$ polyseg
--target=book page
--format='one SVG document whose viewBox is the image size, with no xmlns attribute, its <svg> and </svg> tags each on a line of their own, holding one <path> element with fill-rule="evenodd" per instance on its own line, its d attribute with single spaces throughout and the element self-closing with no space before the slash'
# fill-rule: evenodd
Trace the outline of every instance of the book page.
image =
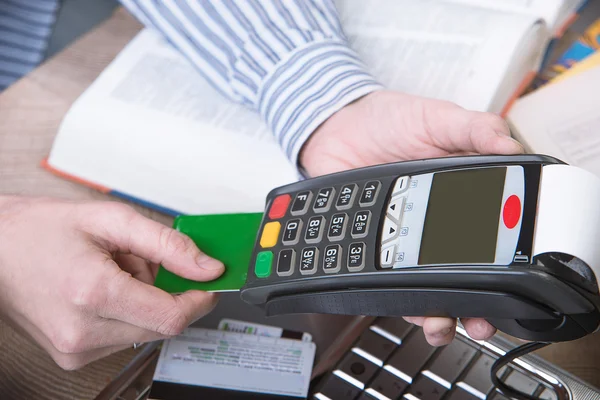
<svg viewBox="0 0 600 400">
<path fill-rule="evenodd" d="M 543 38 L 536 33 L 539 28 L 538 19 L 531 16 L 492 12 L 481 8 L 444 2 L 439 0 L 424 0 L 417 2 L 409 0 L 376 0 L 365 2 L 361 0 L 339 0 L 337 4 L 344 28 L 351 44 L 367 64 L 376 78 L 389 88 L 408 93 L 451 101 L 469 109 L 500 112 L 502 105 L 494 98 L 511 68 L 514 76 L 521 77 L 536 67 L 535 63 L 540 58 L 534 50 L 534 60 L 528 61 L 529 65 L 520 65 L 515 69 L 514 59 L 519 55 L 518 49 L 525 43 L 533 42 L 541 47 Z"/>
<path fill-rule="evenodd" d="M 140 200 L 186 214 L 206 214 L 230 212 L 263 212 L 266 195 L 275 187 L 296 181 L 299 175 L 256 112 L 234 103 L 217 92 L 194 68 L 190 63 L 152 31 L 143 30 L 119 55 L 72 107 L 61 126 L 48 161 L 53 168 Z"/>
<path fill-rule="evenodd" d="M 569 164 L 580 167 L 600 176 L 600 108 L 597 101 L 600 90 L 600 65 L 564 80 L 551 85 L 545 86 L 517 101 L 507 117 L 516 137 L 525 144 L 529 152 L 545 154 L 556 157 Z"/>
<path fill-rule="evenodd" d="M 530 15 L 543 18 L 553 34 L 557 34 L 564 24 L 572 15 L 585 2 L 582 0 L 443 0 L 445 1 L 483 7 L 492 10 L 524 14 Z"/>
</svg>

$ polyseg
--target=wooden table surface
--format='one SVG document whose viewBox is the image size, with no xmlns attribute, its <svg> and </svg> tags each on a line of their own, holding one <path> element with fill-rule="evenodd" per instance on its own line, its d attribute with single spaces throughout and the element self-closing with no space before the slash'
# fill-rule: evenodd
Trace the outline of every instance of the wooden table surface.
<svg viewBox="0 0 600 400">
<path fill-rule="evenodd" d="M 123 10 L 118 10 L 114 16 L 0 95 L 0 193 L 54 196 L 75 199 L 114 199 L 95 191 L 56 177 L 41 169 L 39 163 L 49 152 L 55 134 L 64 115 L 73 102 L 111 61 L 141 27 L 132 17 Z M 43 351 L 29 340 L 20 336 L 0 320 L 0 399 L 18 400 L 23 399 L 93 399 L 135 354 L 133 349 L 124 351 L 96 362 L 78 371 L 66 372 L 57 367 Z M 539 352 L 543 357 L 596 386 L 600 387 L 600 335 L 594 335 L 572 343 L 557 344 Z M 140 212 L 170 226 L 171 218 L 134 205 Z"/>
</svg>

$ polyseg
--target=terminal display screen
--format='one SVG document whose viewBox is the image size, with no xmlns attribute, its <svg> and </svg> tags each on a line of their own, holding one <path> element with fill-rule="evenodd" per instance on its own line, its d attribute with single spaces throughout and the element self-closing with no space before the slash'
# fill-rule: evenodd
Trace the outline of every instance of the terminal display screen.
<svg viewBox="0 0 600 400">
<path fill-rule="evenodd" d="M 436 264 L 477 263 L 493 263 L 495 259 L 496 249 L 506 172 L 505 166 L 488 168 L 446 172 L 434 174 L 424 223 L 418 265 Z"/>
</svg>

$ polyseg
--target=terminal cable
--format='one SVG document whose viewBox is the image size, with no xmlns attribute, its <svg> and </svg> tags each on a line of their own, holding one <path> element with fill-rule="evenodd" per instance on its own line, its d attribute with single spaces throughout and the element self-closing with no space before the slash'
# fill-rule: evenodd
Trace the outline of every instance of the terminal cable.
<svg viewBox="0 0 600 400">
<path fill-rule="evenodd" d="M 502 382 L 498 376 L 498 371 L 507 364 L 518 358 L 545 347 L 551 343 L 541 342 L 530 342 L 515 348 L 508 352 L 494 363 L 491 370 L 491 376 L 493 384 L 505 395 L 516 400 L 539 400 L 538 398 L 509 386 Z"/>
</svg>

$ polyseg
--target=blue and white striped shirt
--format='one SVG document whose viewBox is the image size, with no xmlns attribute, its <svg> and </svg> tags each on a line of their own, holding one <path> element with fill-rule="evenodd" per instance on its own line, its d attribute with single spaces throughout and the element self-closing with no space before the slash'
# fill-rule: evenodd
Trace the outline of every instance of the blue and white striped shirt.
<svg viewBox="0 0 600 400">
<path fill-rule="evenodd" d="M 247 106 L 259 113 L 271 130 L 291 161 L 295 163 L 302 145 L 314 130 L 336 111 L 360 97 L 382 87 L 371 75 L 357 54 L 350 46 L 344 34 L 333 0 L 121 0 L 122 4 L 146 26 L 162 34 L 170 43 L 196 66 L 200 74 L 231 100 Z M 35 37 L 42 37 L 47 28 L 34 18 L 24 18 L 35 8 L 48 10 L 45 21 L 50 21 L 59 0 L 0 0 L 0 33 L 9 32 L 14 35 L 9 42 L 10 50 L 19 46 L 14 37 L 18 32 L 24 39 L 31 35 L 32 29 L 18 29 L 25 20 L 39 31 Z M 0 86 L 17 72 L 8 68 L 11 57 L 10 53 L 0 56 Z M 7 25 L 10 15 L 1 11 L 17 9 L 19 3 L 22 12 L 16 19 L 14 27 Z"/>
<path fill-rule="evenodd" d="M 32 70 L 42 61 L 46 47 L 52 31 L 59 5 L 59 0 L 0 0 L 0 92 L 15 81 Z"/>
</svg>

